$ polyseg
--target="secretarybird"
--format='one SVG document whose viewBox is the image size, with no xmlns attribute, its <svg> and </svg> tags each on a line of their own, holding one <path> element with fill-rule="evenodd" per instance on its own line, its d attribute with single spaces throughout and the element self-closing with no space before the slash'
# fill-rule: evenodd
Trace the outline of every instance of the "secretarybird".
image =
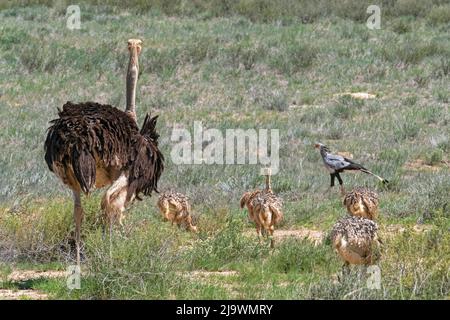
<svg viewBox="0 0 450 320">
<path fill-rule="evenodd" d="M 328 171 L 329 171 L 331 180 L 330 188 L 334 187 L 335 179 L 336 177 L 339 182 L 340 186 L 340 190 L 343 195 L 345 194 L 345 190 L 343 186 L 343 182 L 341 176 L 340 178 L 340 173 L 349 170 L 357 170 L 373 176 L 380 180 L 384 185 L 389 181 L 373 173 L 364 167 L 360 164 L 356 163 L 352 160 L 337 154 L 332 154 L 328 147 L 321 143 L 316 143 L 315 148 L 319 149 L 322 158 L 325 166 Z"/>
</svg>

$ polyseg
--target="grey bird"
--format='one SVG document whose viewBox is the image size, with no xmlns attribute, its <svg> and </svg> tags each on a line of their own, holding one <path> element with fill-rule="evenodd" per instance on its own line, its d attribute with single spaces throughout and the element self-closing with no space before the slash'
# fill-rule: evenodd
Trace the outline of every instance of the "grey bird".
<svg viewBox="0 0 450 320">
<path fill-rule="evenodd" d="M 344 157 L 340 155 L 332 154 L 328 147 L 321 143 L 316 143 L 315 148 L 319 149 L 322 158 L 325 166 L 328 171 L 329 171 L 331 180 L 330 188 L 334 187 L 335 177 L 339 181 L 341 193 L 345 195 L 345 190 L 343 186 L 343 182 L 341 176 L 340 178 L 340 173 L 347 170 L 357 170 L 373 176 L 380 180 L 384 185 L 389 181 L 373 173 L 366 168 L 350 159 Z"/>
</svg>

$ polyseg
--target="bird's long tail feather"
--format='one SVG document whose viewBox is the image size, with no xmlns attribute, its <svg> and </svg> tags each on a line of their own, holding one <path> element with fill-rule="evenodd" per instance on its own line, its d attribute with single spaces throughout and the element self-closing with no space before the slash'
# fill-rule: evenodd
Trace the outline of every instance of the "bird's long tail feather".
<svg viewBox="0 0 450 320">
<path fill-rule="evenodd" d="M 375 177 L 380 180 L 383 184 L 385 184 L 389 183 L 389 181 L 377 175 L 366 169 L 361 169 L 361 171 L 367 174 L 369 174 Z"/>
</svg>

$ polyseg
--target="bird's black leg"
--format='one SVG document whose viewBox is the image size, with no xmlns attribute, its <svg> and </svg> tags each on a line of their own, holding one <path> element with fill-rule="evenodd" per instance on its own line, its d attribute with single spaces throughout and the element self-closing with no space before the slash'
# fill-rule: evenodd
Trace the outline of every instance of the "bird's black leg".
<svg viewBox="0 0 450 320">
<path fill-rule="evenodd" d="M 335 175 L 337 178 L 339 182 L 340 186 L 340 190 L 342 195 L 345 195 L 345 190 L 343 185 L 343 181 L 341 177 L 340 176 L 339 172 L 336 172 Z"/>
<path fill-rule="evenodd" d="M 335 175 L 335 173 L 330 173 L 330 187 L 328 188 L 327 189 L 324 193 L 325 194 L 329 193 L 332 187 L 334 187 Z"/>
</svg>

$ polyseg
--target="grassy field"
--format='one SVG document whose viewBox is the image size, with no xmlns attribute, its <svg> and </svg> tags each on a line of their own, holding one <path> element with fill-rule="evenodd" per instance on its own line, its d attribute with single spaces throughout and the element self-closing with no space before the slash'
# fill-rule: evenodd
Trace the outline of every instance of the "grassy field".
<svg viewBox="0 0 450 320">
<path fill-rule="evenodd" d="M 314 7 L 309 1 L 282 1 L 279 6 L 267 1 L 202 1 L 190 6 L 182 1 L 152 2 L 136 1 L 137 10 L 109 5 L 95 6 L 81 0 L 81 30 L 66 29 L 65 2 L 30 1 L 36 5 L 20 7 L 6 1 L 0 5 L 0 289 L 32 289 L 58 299 L 94 298 L 189 299 L 450 299 L 450 125 L 449 96 L 450 46 L 450 2 L 433 0 L 433 6 L 410 0 L 386 1 L 379 31 L 366 28 L 365 1 L 332 1 L 328 8 L 322 0 Z M 65 278 L 40 278 L 24 281 L 11 280 L 9 275 L 18 270 L 65 270 L 73 261 L 72 194 L 48 171 L 42 154 L 47 125 L 66 101 L 95 101 L 125 108 L 126 39 L 134 37 L 143 39 L 137 99 L 139 124 L 147 112 L 159 114 L 160 145 L 166 157 L 166 168 L 160 181 L 161 189 L 174 188 L 189 195 L 200 232 L 195 236 L 161 221 L 153 196 L 135 204 L 127 212 L 126 226 L 110 240 L 104 238 L 99 218 L 101 190 L 84 199 L 86 218 L 83 227 L 84 257 L 81 290 L 67 290 Z M 270 250 L 267 243 L 259 243 L 245 211 L 238 207 L 242 192 L 264 185 L 257 165 L 174 165 L 169 155 L 174 143 L 170 139 L 174 126 L 193 130 L 193 121 L 202 121 L 204 128 L 280 129 L 280 172 L 273 177 L 273 190 L 284 199 L 284 220 L 277 230 L 313 230 L 323 232 L 324 240 L 318 244 L 298 237 L 279 239 L 274 250 Z M 346 187 L 369 186 L 380 193 L 380 229 L 385 243 L 379 265 L 382 277 L 381 290 L 367 289 L 365 279 L 356 267 L 347 278 L 337 281 L 342 264 L 325 237 L 336 220 L 346 214 L 337 189 L 325 194 L 330 179 L 313 144 L 320 140 L 333 150 L 344 151 L 390 181 L 387 188 L 377 184 L 375 179 L 363 174 L 344 174 Z M 377 98 L 364 100 L 338 95 L 345 92 L 370 92 Z"/>
</svg>

